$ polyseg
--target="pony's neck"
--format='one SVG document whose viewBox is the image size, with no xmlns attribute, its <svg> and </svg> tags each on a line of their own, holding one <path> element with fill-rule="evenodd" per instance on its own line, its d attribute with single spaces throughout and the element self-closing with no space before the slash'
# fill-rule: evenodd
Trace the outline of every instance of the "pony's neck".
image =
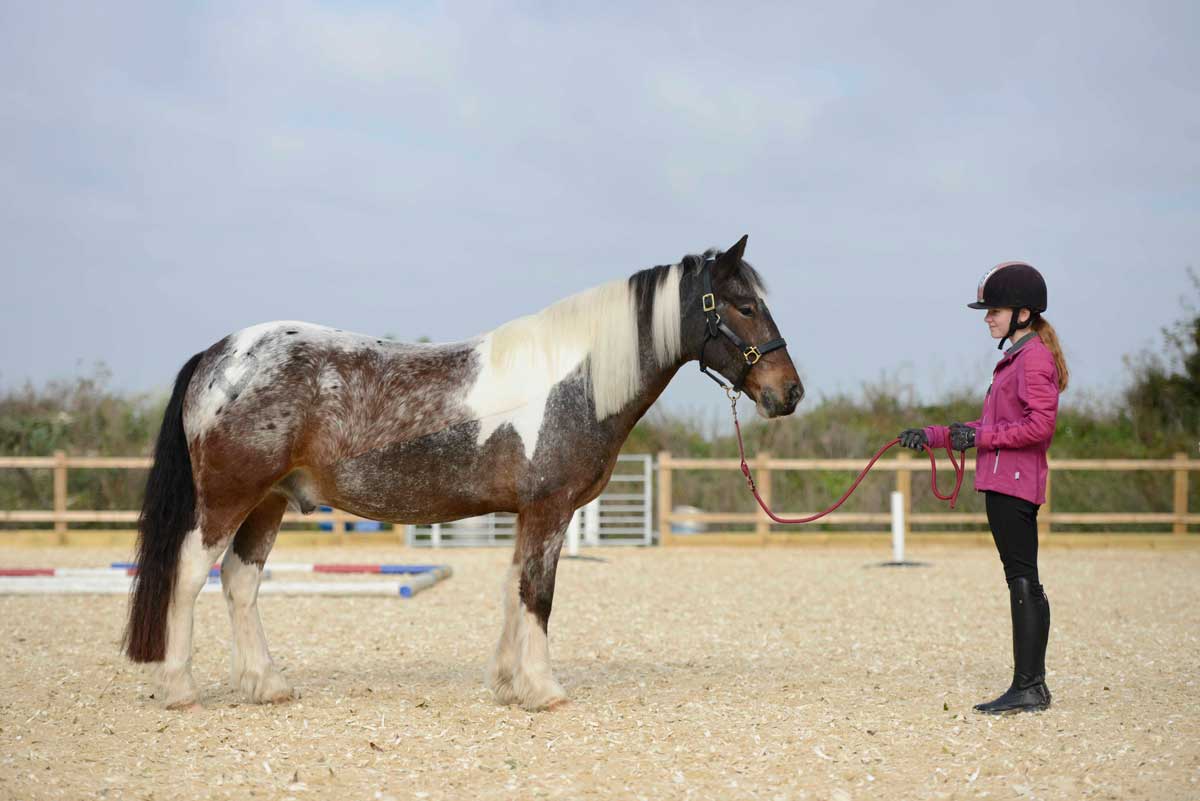
<svg viewBox="0 0 1200 801">
<path fill-rule="evenodd" d="M 690 279 L 683 267 L 679 267 L 682 272 L 680 285 L 671 289 L 680 293 L 680 304 L 678 324 L 680 328 L 680 339 L 678 351 L 666 363 L 662 363 L 656 352 L 655 342 L 656 336 L 662 336 L 662 320 L 658 321 L 657 332 L 652 304 L 640 304 L 638 316 L 640 390 L 615 417 L 617 425 L 626 436 L 660 396 L 680 369 L 686 364 L 698 358 L 697 332 L 691 330 L 687 312 L 691 303 L 699 304 L 699 290 Z"/>
<path fill-rule="evenodd" d="M 639 419 L 650 408 L 666 388 L 682 366 L 693 359 L 686 355 L 681 355 L 676 362 L 665 366 L 658 365 L 654 360 L 650 360 L 649 364 L 643 364 L 642 383 L 642 391 L 634 404 Z"/>
<path fill-rule="evenodd" d="M 640 392 L 619 412 L 610 419 L 618 435 L 620 442 L 624 442 L 637 423 L 661 395 L 686 359 L 681 359 L 679 364 L 660 366 L 652 359 L 649 363 L 643 362 L 642 384 Z"/>
</svg>

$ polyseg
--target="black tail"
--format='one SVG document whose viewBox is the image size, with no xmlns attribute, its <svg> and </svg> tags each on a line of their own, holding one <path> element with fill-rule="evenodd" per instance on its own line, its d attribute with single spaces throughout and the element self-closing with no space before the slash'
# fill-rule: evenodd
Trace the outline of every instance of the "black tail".
<svg viewBox="0 0 1200 801">
<path fill-rule="evenodd" d="M 138 570 L 133 582 L 132 597 L 124 644 L 125 653 L 135 662 L 159 662 L 165 658 L 167 620 L 183 540 L 196 523 L 195 490 L 188 446 L 183 425 L 183 404 L 187 389 L 203 352 L 192 357 L 181 369 L 166 409 L 156 445 L 154 460 L 148 478 L 140 516 L 137 561 Z"/>
</svg>

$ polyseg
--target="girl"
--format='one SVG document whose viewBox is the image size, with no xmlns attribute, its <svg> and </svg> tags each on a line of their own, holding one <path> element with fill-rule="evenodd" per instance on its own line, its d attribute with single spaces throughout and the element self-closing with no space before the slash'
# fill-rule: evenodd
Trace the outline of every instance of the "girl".
<svg viewBox="0 0 1200 801">
<path fill-rule="evenodd" d="M 967 307 L 987 310 L 985 320 L 993 338 L 1012 343 L 995 368 L 979 421 L 906 430 L 899 435 L 904 446 L 919 450 L 926 445 L 936 449 L 948 443 L 957 451 L 977 447 L 975 490 L 985 493 L 987 517 L 1009 586 L 1015 673 L 1010 688 L 995 700 L 974 706 L 980 712 L 993 714 L 1047 709 L 1052 699 L 1045 682 L 1045 655 L 1050 623 L 1050 606 L 1039 580 L 1037 564 L 1037 513 L 1045 498 L 1048 448 L 1053 440 L 1059 395 L 1068 385 L 1068 371 L 1056 333 L 1042 315 L 1047 306 L 1047 289 L 1041 274 L 1027 263 L 1005 262 L 991 269 L 978 285 L 976 301 Z"/>
</svg>

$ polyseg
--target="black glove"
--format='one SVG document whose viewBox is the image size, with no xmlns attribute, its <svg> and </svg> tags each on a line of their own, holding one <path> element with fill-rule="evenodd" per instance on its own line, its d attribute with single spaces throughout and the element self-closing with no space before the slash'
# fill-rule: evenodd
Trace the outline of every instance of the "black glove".
<svg viewBox="0 0 1200 801">
<path fill-rule="evenodd" d="M 899 435 L 900 442 L 904 447 L 916 450 L 922 450 L 928 445 L 928 439 L 924 429 L 918 428 L 912 428 L 902 431 Z"/>
<path fill-rule="evenodd" d="M 956 451 L 963 451 L 975 447 L 976 433 L 975 429 L 967 425 L 960 423 L 952 423 L 949 428 L 949 432 L 951 448 Z"/>
</svg>

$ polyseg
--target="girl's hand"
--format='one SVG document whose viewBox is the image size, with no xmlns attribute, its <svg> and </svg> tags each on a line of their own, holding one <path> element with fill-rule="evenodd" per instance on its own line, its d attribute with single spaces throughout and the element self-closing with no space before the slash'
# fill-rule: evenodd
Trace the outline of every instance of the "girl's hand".
<svg viewBox="0 0 1200 801">
<path fill-rule="evenodd" d="M 964 451 L 975 446 L 976 430 L 970 426 L 960 423 L 954 423 L 949 426 L 949 431 L 951 448 L 956 451 Z"/>
<path fill-rule="evenodd" d="M 912 428 L 902 431 L 898 436 L 900 442 L 904 447 L 919 451 L 924 449 L 928 443 L 928 439 L 924 429 L 918 428 Z"/>
</svg>

